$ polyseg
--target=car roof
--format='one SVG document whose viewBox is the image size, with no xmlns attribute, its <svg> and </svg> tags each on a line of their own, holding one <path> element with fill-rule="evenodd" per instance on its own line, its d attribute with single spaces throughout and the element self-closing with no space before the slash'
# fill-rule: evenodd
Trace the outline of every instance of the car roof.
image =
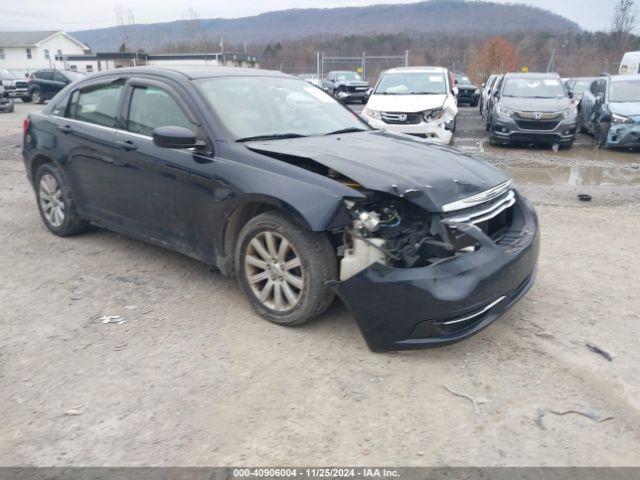
<svg viewBox="0 0 640 480">
<path fill-rule="evenodd" d="M 443 73 L 447 70 L 443 67 L 419 66 L 414 66 L 412 67 L 400 67 L 389 69 L 384 73 L 399 73 L 412 72 L 439 73 Z"/>
<path fill-rule="evenodd" d="M 612 82 L 629 81 L 629 80 L 634 81 L 639 81 L 640 79 L 640 74 L 629 74 L 627 75 L 614 75 L 610 77 L 610 78 Z"/>
<path fill-rule="evenodd" d="M 271 77 L 296 78 L 277 71 L 249 68 L 218 66 L 192 66 L 170 67 L 141 66 L 137 67 L 120 68 L 115 70 L 109 70 L 93 74 L 90 78 L 98 78 L 102 76 L 146 74 L 170 77 L 180 77 L 192 80 L 219 77 L 235 77 L 239 76 L 256 77 Z"/>
<path fill-rule="evenodd" d="M 513 73 L 509 73 L 505 74 L 505 77 L 513 78 L 534 79 L 560 79 L 560 76 L 556 73 L 526 73 L 517 72 Z"/>
</svg>

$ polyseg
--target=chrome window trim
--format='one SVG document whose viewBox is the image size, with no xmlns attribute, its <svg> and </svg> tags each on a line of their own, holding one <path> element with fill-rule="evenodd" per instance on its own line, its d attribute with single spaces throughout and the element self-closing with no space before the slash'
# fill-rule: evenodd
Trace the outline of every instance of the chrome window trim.
<svg viewBox="0 0 640 480">
<path fill-rule="evenodd" d="M 51 116 L 62 120 L 82 125 L 94 127 L 109 131 L 116 133 L 123 133 L 131 135 L 136 137 L 145 139 L 149 140 L 153 140 L 153 137 L 145 135 L 132 132 L 126 130 L 113 127 L 109 127 L 93 123 L 70 118 L 52 114 Z"/>
<path fill-rule="evenodd" d="M 492 200 L 500 196 L 513 187 L 513 180 L 509 180 L 497 186 L 472 196 L 447 204 L 442 207 L 442 212 L 448 212 L 460 210 L 472 207 Z"/>
</svg>

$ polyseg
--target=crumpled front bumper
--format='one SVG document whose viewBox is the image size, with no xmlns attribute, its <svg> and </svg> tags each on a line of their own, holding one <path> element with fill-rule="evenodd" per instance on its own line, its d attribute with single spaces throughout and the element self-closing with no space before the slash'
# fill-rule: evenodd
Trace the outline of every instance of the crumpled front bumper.
<svg viewBox="0 0 640 480">
<path fill-rule="evenodd" d="M 631 148 L 640 147 L 640 123 L 632 123 L 630 124 L 612 124 L 608 132 L 606 145 L 609 147 L 618 147 Z"/>
<path fill-rule="evenodd" d="M 363 117 L 373 129 L 383 129 L 394 132 L 407 134 L 433 142 L 446 145 L 450 144 L 453 133 L 445 127 L 445 123 L 442 119 L 428 122 L 423 121 L 417 124 L 389 124 L 383 121 L 371 117 L 363 116 Z"/>
<path fill-rule="evenodd" d="M 530 289 L 534 282 L 539 249 L 539 236 L 537 216 L 530 202 L 520 197 L 514 208 L 514 215 L 519 215 L 520 237 L 515 245 L 505 246 L 498 245 L 474 225 L 462 224 L 458 227 L 476 240 L 480 247 L 474 252 L 442 261 L 431 266 L 419 268 L 394 268 L 376 262 L 350 279 L 334 284 L 335 290 L 348 307 L 356 319 L 368 345 L 374 351 L 419 349 L 440 346 L 460 341 L 481 331 L 501 316 Z"/>
</svg>

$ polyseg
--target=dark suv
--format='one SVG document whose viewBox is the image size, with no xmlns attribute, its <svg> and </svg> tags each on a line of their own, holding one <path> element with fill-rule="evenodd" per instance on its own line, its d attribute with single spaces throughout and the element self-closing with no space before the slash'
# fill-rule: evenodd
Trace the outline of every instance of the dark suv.
<svg viewBox="0 0 640 480">
<path fill-rule="evenodd" d="M 480 99 L 480 89 L 470 81 L 467 75 L 463 73 L 455 73 L 455 85 L 458 89 L 457 101 L 459 105 L 462 104 L 467 104 L 471 107 L 477 107 Z"/>
<path fill-rule="evenodd" d="M 46 100 L 53 98 L 56 94 L 69 84 L 78 79 L 83 77 L 83 75 L 75 72 L 63 71 L 52 69 L 43 69 L 32 73 L 28 80 L 28 86 L 29 96 L 35 104 L 42 104 Z"/>
<path fill-rule="evenodd" d="M 494 103 L 488 115 L 488 129 L 491 133 L 491 143 L 496 144 L 515 142 L 555 144 L 569 148 L 575 140 L 577 124 L 577 110 L 572 100 L 572 96 L 557 74 L 545 73 L 511 73 L 505 75 L 493 96 Z"/>
</svg>

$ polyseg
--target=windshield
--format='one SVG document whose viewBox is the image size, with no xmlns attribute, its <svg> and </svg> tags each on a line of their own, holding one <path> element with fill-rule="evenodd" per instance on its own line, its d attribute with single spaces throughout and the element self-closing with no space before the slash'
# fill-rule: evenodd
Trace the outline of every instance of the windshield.
<svg viewBox="0 0 640 480">
<path fill-rule="evenodd" d="M 383 76 L 375 90 L 374 94 L 395 95 L 437 94 L 446 94 L 446 87 L 445 76 L 441 73 L 413 72 L 411 73 L 390 73 Z"/>
<path fill-rule="evenodd" d="M 640 102 L 640 80 L 626 80 L 628 81 L 611 82 L 610 91 L 610 102 Z"/>
<path fill-rule="evenodd" d="M 588 88 L 589 90 L 591 83 L 596 79 L 586 79 L 584 80 L 576 80 L 573 84 L 571 90 L 576 94 L 580 94 L 584 93 Z"/>
<path fill-rule="evenodd" d="M 470 79 L 466 76 L 458 76 L 457 74 L 456 79 L 457 83 L 460 85 L 471 85 L 471 83 Z"/>
<path fill-rule="evenodd" d="M 360 75 L 355 72 L 336 72 L 336 77 L 338 81 L 344 81 L 361 80 L 361 79 Z"/>
<path fill-rule="evenodd" d="M 297 79 L 256 76 L 257 77 L 227 77 L 198 80 L 194 82 L 235 140 L 251 139 L 255 137 L 287 137 L 325 135 L 341 131 L 361 131 L 371 129 L 362 120 L 337 101 L 316 87 Z"/>
<path fill-rule="evenodd" d="M 539 79 L 525 78 L 511 78 L 506 80 L 502 95 L 507 97 L 530 98 L 558 98 L 566 96 L 565 90 L 560 80 L 552 78 Z"/>
</svg>

